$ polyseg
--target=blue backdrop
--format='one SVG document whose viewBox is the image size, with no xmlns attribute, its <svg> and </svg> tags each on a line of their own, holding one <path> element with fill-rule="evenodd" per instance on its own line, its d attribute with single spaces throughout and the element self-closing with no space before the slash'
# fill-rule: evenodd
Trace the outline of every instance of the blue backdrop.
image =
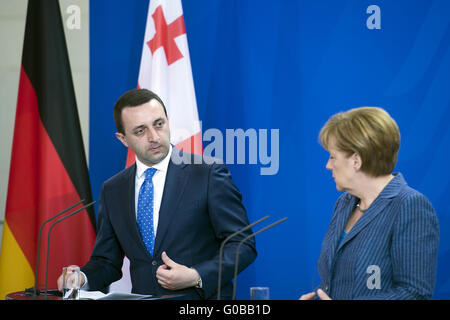
<svg viewBox="0 0 450 320">
<path fill-rule="evenodd" d="M 296 299 L 302 294 L 310 291 L 314 281 L 320 281 L 314 274 L 322 240 L 329 223 L 338 193 L 330 173 L 324 168 L 329 154 L 319 146 L 317 137 L 320 128 L 333 113 L 359 106 L 382 106 L 391 114 L 400 127 L 402 142 L 396 171 L 402 172 L 409 184 L 427 196 L 436 208 L 441 230 L 437 277 L 434 299 L 450 299 L 450 170 L 447 162 L 450 157 L 450 45 L 450 0 L 391 1 L 377 0 L 324 0 L 320 1 L 304 0 L 184 0 L 183 7 L 200 119 L 204 130 L 209 128 L 228 129 L 279 129 L 279 172 L 275 175 L 260 175 L 260 164 L 229 165 L 233 177 L 242 194 L 251 222 L 269 214 L 272 221 L 287 216 L 288 221 L 256 237 L 259 254 L 256 261 L 238 277 L 238 298 L 249 299 L 249 286 L 269 286 L 272 299 Z M 102 182 L 125 167 L 126 149 L 116 140 L 112 112 L 114 102 L 124 91 L 136 87 L 149 0 L 96 0 L 90 2 L 90 171 L 94 199 L 98 198 Z M 380 10 L 379 19 L 373 20 L 372 12 L 365 12 L 370 5 L 377 5 Z M 368 29 L 367 19 L 370 25 L 379 23 L 380 29 Z"/>
</svg>

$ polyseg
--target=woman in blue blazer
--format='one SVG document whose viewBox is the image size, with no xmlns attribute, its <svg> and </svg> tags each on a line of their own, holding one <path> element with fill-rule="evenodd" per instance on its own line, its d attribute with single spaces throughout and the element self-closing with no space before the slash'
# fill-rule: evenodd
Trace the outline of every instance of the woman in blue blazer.
<svg viewBox="0 0 450 320">
<path fill-rule="evenodd" d="M 397 161 L 397 155 L 400 145 L 400 133 L 397 125 L 387 112 L 380 108 L 370 107 L 363 107 L 336 114 L 329 119 L 320 132 L 319 138 L 322 145 L 331 155 L 325 168 L 331 171 L 338 190 L 343 192 L 336 203 L 330 225 L 324 239 L 318 263 L 318 271 L 322 281 L 318 288 L 313 292 L 303 295 L 301 299 L 431 299 L 434 289 L 439 232 L 438 222 L 434 208 L 424 195 L 408 186 L 401 173 L 392 173 Z"/>
</svg>

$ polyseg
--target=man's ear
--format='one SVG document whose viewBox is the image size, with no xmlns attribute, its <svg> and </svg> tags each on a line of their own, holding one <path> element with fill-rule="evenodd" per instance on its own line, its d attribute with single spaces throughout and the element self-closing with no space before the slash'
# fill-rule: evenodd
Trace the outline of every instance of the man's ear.
<svg viewBox="0 0 450 320">
<path fill-rule="evenodd" d="M 127 143 L 125 135 L 119 132 L 116 132 L 115 134 L 118 140 L 121 141 L 121 142 L 124 146 L 128 148 L 129 147 Z"/>
</svg>

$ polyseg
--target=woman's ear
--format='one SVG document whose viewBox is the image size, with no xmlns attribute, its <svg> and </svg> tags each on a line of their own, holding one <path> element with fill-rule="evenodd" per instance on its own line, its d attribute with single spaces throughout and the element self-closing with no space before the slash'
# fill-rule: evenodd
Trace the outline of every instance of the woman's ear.
<svg viewBox="0 0 450 320">
<path fill-rule="evenodd" d="M 360 156 L 358 155 L 360 154 L 354 153 L 352 156 L 353 166 L 356 171 L 359 171 L 361 168 L 362 164 L 362 160 Z"/>
</svg>

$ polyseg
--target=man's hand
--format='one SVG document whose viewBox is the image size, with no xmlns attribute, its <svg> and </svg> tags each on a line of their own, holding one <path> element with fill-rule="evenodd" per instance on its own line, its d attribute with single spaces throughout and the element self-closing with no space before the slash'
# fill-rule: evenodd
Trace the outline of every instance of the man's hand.
<svg viewBox="0 0 450 320">
<path fill-rule="evenodd" d="M 161 256 L 164 265 L 162 265 L 157 269 L 156 276 L 159 284 L 164 288 L 170 290 L 178 290 L 190 287 L 196 286 L 198 281 L 200 277 L 198 273 L 195 269 L 186 267 L 185 265 L 178 264 L 169 258 L 165 251 Z"/>
</svg>

